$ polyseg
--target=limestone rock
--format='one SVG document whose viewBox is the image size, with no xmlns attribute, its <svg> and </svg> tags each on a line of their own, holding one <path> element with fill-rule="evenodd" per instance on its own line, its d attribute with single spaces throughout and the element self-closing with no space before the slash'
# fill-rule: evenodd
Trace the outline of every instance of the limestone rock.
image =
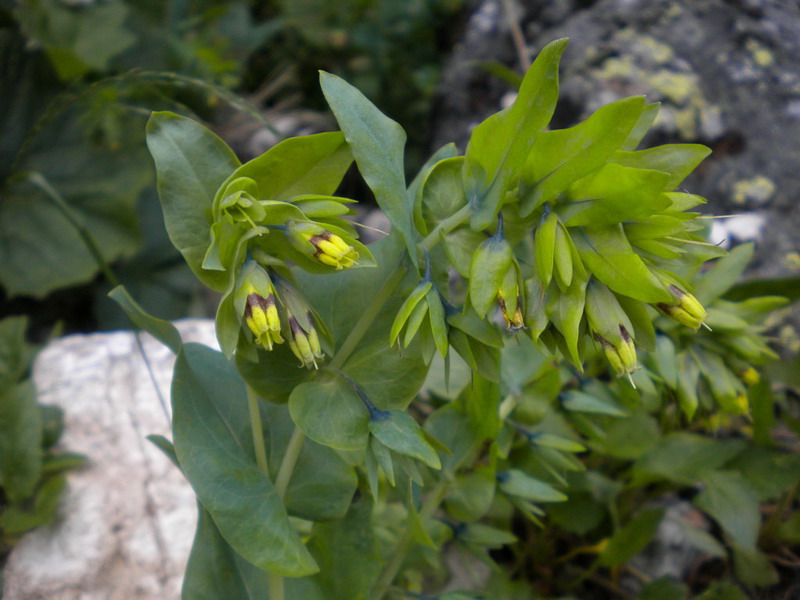
<svg viewBox="0 0 800 600">
<path fill-rule="evenodd" d="M 127 600 L 144 599 L 177 600 L 196 522 L 195 495 L 176 467 L 144 437 L 150 434 L 169 435 L 169 421 L 148 371 L 132 332 L 116 332 L 107 334 L 75 335 L 56 340 L 39 354 L 34 367 L 34 377 L 41 403 L 62 406 L 65 416 L 65 429 L 59 444 L 63 449 L 85 454 L 90 462 L 84 469 L 70 473 L 68 490 L 61 501 L 59 520 L 53 526 L 37 529 L 23 537 L 11 554 L 5 569 L 4 600 Z M 161 394 L 167 404 L 174 357 L 169 350 L 150 337 L 142 334 L 143 346 Z M 177 324 L 185 341 L 196 341 L 215 346 L 213 321 L 187 321 Z"/>
</svg>

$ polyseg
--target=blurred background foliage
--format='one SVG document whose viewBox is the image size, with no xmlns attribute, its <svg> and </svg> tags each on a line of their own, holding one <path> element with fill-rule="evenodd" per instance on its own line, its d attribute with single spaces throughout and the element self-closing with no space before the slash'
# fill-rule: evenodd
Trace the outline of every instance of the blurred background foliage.
<svg viewBox="0 0 800 600">
<path fill-rule="evenodd" d="M 419 164 L 426 149 L 426 127 L 441 65 L 464 0 L 350 0 L 334 3 L 318 0 L 206 1 L 100 0 L 3 0 L 0 4 L 0 89 L 14 91 L 0 96 L 0 122 L 5 133 L 0 141 L 0 316 L 23 313 L 31 316 L 31 336 L 41 339 L 56 322 L 63 322 L 65 332 L 127 327 L 126 319 L 105 298 L 108 287 L 99 277 L 98 263 L 81 239 L 75 222 L 94 235 L 104 259 L 147 310 L 168 318 L 208 315 L 210 305 L 167 240 L 155 194 L 153 169 L 143 142 L 145 120 L 151 111 L 168 109 L 210 122 L 246 159 L 287 134 L 332 127 L 320 111 L 324 104 L 317 82 L 317 69 L 332 71 L 354 83 L 410 132 L 410 169 Z M 263 137 L 254 149 L 248 142 L 259 130 Z M 293 110 L 301 117 L 285 119 Z"/>
</svg>

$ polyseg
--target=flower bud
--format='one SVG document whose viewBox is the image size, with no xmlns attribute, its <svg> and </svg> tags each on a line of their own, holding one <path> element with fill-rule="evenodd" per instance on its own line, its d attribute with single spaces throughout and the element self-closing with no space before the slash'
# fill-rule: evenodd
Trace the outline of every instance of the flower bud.
<svg viewBox="0 0 800 600">
<path fill-rule="evenodd" d="M 506 328 L 512 331 L 517 331 L 525 327 L 521 307 L 521 298 L 517 293 L 515 306 L 513 314 L 511 314 L 502 291 L 503 290 L 498 291 L 497 301 L 506 324 Z"/>
<path fill-rule="evenodd" d="M 301 222 L 289 221 L 288 226 L 289 240 L 297 250 L 314 258 L 323 264 L 333 267 L 339 270 L 351 267 L 355 264 L 359 256 L 354 247 L 348 244 L 339 236 L 312 222 Z"/>
<path fill-rule="evenodd" d="M 637 362 L 637 358 L 635 346 L 632 339 L 624 326 L 619 325 L 620 337 L 618 343 L 613 343 L 596 332 L 595 337 L 603 348 L 604 353 L 615 372 L 617 377 L 626 375 L 633 385 L 631 374 L 640 368 Z"/>
<path fill-rule="evenodd" d="M 513 259 L 505 274 L 501 285 L 497 293 L 497 301 L 508 330 L 517 331 L 525 327 L 523 319 L 522 304 L 522 297 L 520 291 L 520 278 L 519 269 L 515 259 Z"/>
<path fill-rule="evenodd" d="M 504 238 L 502 216 L 498 217 L 498 228 L 496 234 L 482 242 L 475 251 L 471 260 L 469 280 L 469 298 L 472 305 L 479 317 L 484 318 L 497 297 L 502 286 L 508 270 L 513 267 L 513 254 L 511 246 Z M 508 300 L 508 294 L 504 298 Z"/>
<path fill-rule="evenodd" d="M 238 223 L 248 223 L 255 228 L 259 222 L 263 220 L 266 214 L 265 209 L 257 199 L 258 187 L 255 181 L 247 177 L 241 177 L 228 184 L 214 214 L 218 217 L 224 216 L 231 225 Z"/>
<path fill-rule="evenodd" d="M 760 375 L 758 371 L 752 367 L 748 367 L 742 371 L 741 376 L 742 380 L 745 384 L 750 386 L 758 384 L 760 381 Z"/>
<path fill-rule="evenodd" d="M 674 305 L 663 303 L 656 304 L 656 307 L 664 314 L 670 317 L 677 322 L 690 328 L 696 330 L 702 325 L 707 315 L 705 308 L 702 305 L 694 296 L 682 290 L 674 285 L 669 285 L 669 291 L 678 298 L 678 304 Z"/>
<path fill-rule="evenodd" d="M 307 330 L 302 326 L 294 316 L 288 318 L 290 332 L 289 341 L 289 347 L 304 367 L 312 367 L 317 368 L 316 359 L 325 357 L 321 349 L 317 332 L 314 323 L 313 317 L 310 312 L 306 314 L 307 320 Z"/>
</svg>

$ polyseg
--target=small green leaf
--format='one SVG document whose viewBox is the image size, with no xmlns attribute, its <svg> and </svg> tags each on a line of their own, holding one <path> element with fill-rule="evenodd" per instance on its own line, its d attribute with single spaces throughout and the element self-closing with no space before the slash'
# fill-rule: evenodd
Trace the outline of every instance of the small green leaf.
<svg viewBox="0 0 800 600">
<path fill-rule="evenodd" d="M 610 538 L 599 558 L 601 565 L 610 567 L 622 565 L 642 550 L 653 538 L 664 515 L 664 509 L 643 510 L 627 523 Z"/>
<path fill-rule="evenodd" d="M 625 167 L 612 163 L 608 163 L 593 173 L 572 185 L 568 193 L 571 201 L 561 215 L 563 222 L 569 226 L 589 226 L 610 225 L 632 220 L 642 220 L 669 207 L 671 203 L 663 191 L 669 178 L 668 174 L 660 171 Z"/>
<path fill-rule="evenodd" d="M 634 482 L 639 484 L 660 479 L 664 479 L 686 485 L 695 485 L 699 479 L 707 473 L 719 468 L 743 450 L 745 446 L 744 440 L 719 440 L 688 433 L 681 432 L 667 435 L 633 465 L 632 473 Z"/>
<path fill-rule="evenodd" d="M 558 70 L 560 58 L 566 47 L 568 39 L 558 39 L 543 48 L 523 78 L 517 97 L 512 106 L 491 116 L 473 129 L 466 152 L 465 171 L 465 186 L 469 191 L 470 203 L 476 211 L 471 220 L 473 230 L 485 229 L 494 221 L 506 192 L 516 181 L 528 155 L 531 144 L 535 141 L 552 117 L 558 97 Z"/>
<path fill-rule="evenodd" d="M 42 467 L 42 413 L 37 403 L 35 390 L 31 381 L 25 381 L 16 385 L 0 390 L 0 486 L 10 501 L 16 503 L 24 501 L 32 495 L 39 480 Z"/>
<path fill-rule="evenodd" d="M 555 251 L 556 231 L 558 227 L 558 215 L 554 212 L 550 212 L 549 214 L 543 215 L 539 226 L 536 230 L 534 235 L 535 253 L 534 257 L 537 274 L 544 288 L 548 286 L 552 277 Z"/>
<path fill-rule="evenodd" d="M 545 309 L 546 313 L 554 325 L 563 336 L 567 347 L 567 354 L 575 366 L 582 370 L 580 351 L 578 347 L 581 337 L 581 324 L 584 313 L 586 297 L 585 291 L 587 283 L 586 279 L 580 280 L 573 278 L 572 285 L 563 293 L 546 294 L 547 302 Z"/>
<path fill-rule="evenodd" d="M 470 269 L 469 284 L 469 299 L 478 316 L 484 318 L 496 297 L 507 269 L 511 266 L 513 255 L 511 247 L 507 241 L 496 235 L 484 241 L 478 248 L 473 256 Z"/>
<path fill-rule="evenodd" d="M 410 317 L 417 305 L 432 287 L 431 281 L 425 281 L 417 285 L 401 306 L 393 322 L 389 338 L 389 345 L 393 346 L 400 332 Z"/>
<path fill-rule="evenodd" d="M 543 481 L 530 476 L 518 469 L 511 469 L 497 475 L 500 490 L 509 495 L 525 499 L 534 502 L 541 503 L 562 502 L 566 500 L 567 496 Z"/>
<path fill-rule="evenodd" d="M 747 481 L 734 471 L 709 471 L 703 475 L 704 489 L 694 500 L 695 505 L 717 521 L 723 529 L 738 545 L 747 550 L 754 550 L 757 541 L 760 519 L 758 500 Z"/>
<path fill-rule="evenodd" d="M 704 304 L 709 304 L 723 295 L 738 281 L 752 257 L 754 252 L 754 247 L 752 243 L 738 245 L 727 255 L 715 261 L 711 268 L 706 271 L 696 284 L 694 294 L 699 301 Z"/>
<path fill-rule="evenodd" d="M 562 402 L 564 408 L 571 411 L 584 413 L 601 414 L 618 417 L 628 416 L 626 410 L 611 398 L 605 398 L 572 389 L 564 394 Z"/>
<path fill-rule="evenodd" d="M 380 442 L 397 453 L 417 459 L 435 469 L 441 469 L 441 464 L 438 455 L 434 449 L 425 438 L 421 429 L 414 419 L 405 412 L 393 410 L 374 414 L 369 422 L 369 430 Z"/>
<path fill-rule="evenodd" d="M 585 121 L 569 129 L 548 131 L 540 135 L 535 141 L 525 164 L 522 177 L 521 215 L 527 216 L 544 203 L 550 202 L 577 180 L 602 166 L 605 162 L 624 142 L 639 118 L 644 106 L 644 96 L 635 96 L 617 101 L 600 108 Z"/>
<path fill-rule="evenodd" d="M 467 201 L 465 196 L 462 179 L 462 170 L 464 157 L 452 157 L 440 161 L 424 176 L 416 198 L 415 219 L 417 227 L 423 235 L 427 235 L 440 222 L 454 214 L 465 205 Z"/>
<path fill-rule="evenodd" d="M 179 332 L 170 322 L 154 317 L 146 312 L 128 293 L 124 286 L 117 286 L 108 294 L 125 312 L 134 324 L 146 331 L 175 353 L 179 352 L 182 345 L 182 341 Z"/>
<path fill-rule="evenodd" d="M 296 387 L 289 397 L 289 409 L 293 420 L 300 429 L 313 440 L 323 445 L 342 450 L 362 450 L 366 445 L 369 433 L 368 427 L 369 415 L 368 411 L 350 383 L 339 377 L 328 377 L 320 380 L 304 383 Z"/>
<path fill-rule="evenodd" d="M 489 526 L 481 523 L 473 523 L 466 523 L 458 533 L 458 539 L 463 542 L 492 549 L 496 549 L 506 545 L 515 543 L 518 538 L 508 531 Z"/>
<path fill-rule="evenodd" d="M 480 466 L 469 473 L 457 473 L 448 489 L 445 505 L 447 512 L 456 520 L 466 522 L 476 521 L 484 516 L 490 509 L 495 496 L 495 492 L 497 485 L 496 477 L 493 469 L 487 466 Z"/>
<path fill-rule="evenodd" d="M 259 156 L 237 168 L 220 187 L 220 195 L 228 184 L 237 178 L 248 177 L 258 185 L 259 196 L 256 200 L 287 200 L 299 195 L 318 195 L 329 196 L 335 192 L 352 161 L 352 157 L 341 132 L 327 132 L 312 135 L 293 137 L 282 141 Z M 217 202 L 222 199 L 218 194 Z"/>
</svg>

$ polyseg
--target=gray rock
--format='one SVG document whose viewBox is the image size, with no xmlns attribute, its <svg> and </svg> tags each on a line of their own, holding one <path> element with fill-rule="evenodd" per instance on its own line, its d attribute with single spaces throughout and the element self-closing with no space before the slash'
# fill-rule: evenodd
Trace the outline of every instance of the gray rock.
<svg viewBox="0 0 800 600">
<path fill-rule="evenodd" d="M 59 519 L 53 526 L 37 529 L 23 537 L 11 553 L 4 572 L 4 600 L 87 600 L 178 599 L 184 570 L 194 533 L 196 514 L 195 495 L 178 470 L 145 436 L 154 433 L 169 436 L 169 422 L 131 331 L 104 334 L 76 335 L 56 340 L 40 353 L 34 367 L 34 379 L 42 402 L 63 407 L 66 425 L 59 445 L 65 450 L 83 453 L 90 459 L 87 468 L 69 474 L 69 488 L 61 502 Z M 174 355 L 155 340 L 143 334 L 143 344 L 161 395 L 168 401 Z M 187 321 L 177 324 L 185 341 L 199 341 L 216 347 L 213 321 Z"/>
</svg>

